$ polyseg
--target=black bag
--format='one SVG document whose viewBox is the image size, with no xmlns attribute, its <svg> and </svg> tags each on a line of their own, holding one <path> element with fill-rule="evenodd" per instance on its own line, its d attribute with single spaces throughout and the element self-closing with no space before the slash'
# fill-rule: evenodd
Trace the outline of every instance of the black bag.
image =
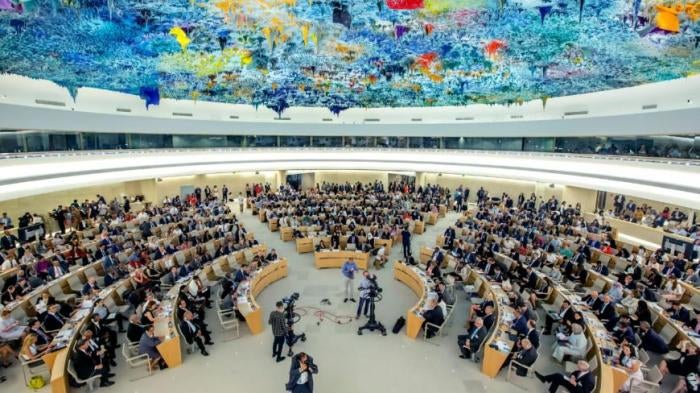
<svg viewBox="0 0 700 393">
<path fill-rule="evenodd" d="M 404 326 L 406 322 L 406 319 L 402 316 L 398 318 L 394 325 L 392 329 L 393 334 L 397 334 L 401 331 Z"/>
</svg>

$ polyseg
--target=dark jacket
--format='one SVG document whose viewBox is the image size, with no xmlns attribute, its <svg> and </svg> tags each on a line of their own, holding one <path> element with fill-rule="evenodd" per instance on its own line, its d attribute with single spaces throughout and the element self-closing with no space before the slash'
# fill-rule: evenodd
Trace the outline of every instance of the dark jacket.
<svg viewBox="0 0 700 393">
<path fill-rule="evenodd" d="M 290 375 L 289 380 L 285 387 L 289 391 L 295 392 L 295 388 L 297 384 L 297 381 L 301 375 L 300 368 L 300 364 L 299 355 L 295 355 L 292 359 L 290 370 Z M 313 374 L 318 374 L 318 366 L 313 362 L 313 358 L 307 355 L 308 375 L 307 384 L 309 392 L 313 392 Z"/>
<path fill-rule="evenodd" d="M 536 348 L 534 346 L 526 350 L 522 349 L 513 356 L 513 360 L 525 366 L 530 366 L 536 362 L 538 356 Z M 525 376 L 527 371 L 526 369 L 517 365 L 513 365 L 516 371 L 516 375 L 521 376 Z"/>
<path fill-rule="evenodd" d="M 651 329 L 641 335 L 641 347 L 646 350 L 659 354 L 664 354 L 669 351 L 667 343 L 664 340 L 660 335 Z"/>
<path fill-rule="evenodd" d="M 71 358 L 72 363 L 77 375 L 81 379 L 87 379 L 92 376 L 95 372 L 95 364 L 92 357 L 80 350 L 76 350 L 73 354 Z"/>
<path fill-rule="evenodd" d="M 576 386 L 572 393 L 589 393 L 593 391 L 595 387 L 595 382 L 594 377 L 591 371 L 588 372 L 580 377 L 581 372 L 577 370 L 572 373 L 573 376 L 576 376 Z"/>
</svg>

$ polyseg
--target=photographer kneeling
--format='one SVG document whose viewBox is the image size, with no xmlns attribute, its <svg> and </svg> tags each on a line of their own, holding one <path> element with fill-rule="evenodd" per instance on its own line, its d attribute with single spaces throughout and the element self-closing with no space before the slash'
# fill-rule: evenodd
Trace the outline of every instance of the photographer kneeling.
<svg viewBox="0 0 700 393">
<path fill-rule="evenodd" d="M 313 374 L 318 374 L 318 366 L 313 362 L 313 358 L 305 353 L 301 352 L 292 358 L 289 381 L 286 385 L 286 391 L 294 393 L 313 393 Z"/>
</svg>

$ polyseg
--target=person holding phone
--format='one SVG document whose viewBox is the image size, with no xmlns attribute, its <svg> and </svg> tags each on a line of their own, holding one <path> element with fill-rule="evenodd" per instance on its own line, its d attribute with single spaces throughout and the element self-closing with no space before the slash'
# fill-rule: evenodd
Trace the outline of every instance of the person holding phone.
<svg viewBox="0 0 700 393">
<path fill-rule="evenodd" d="M 313 358 L 304 352 L 301 352 L 293 357 L 290 370 L 290 377 L 286 386 L 287 392 L 298 393 L 313 393 L 313 374 L 318 374 L 318 366 L 313 362 Z"/>
</svg>

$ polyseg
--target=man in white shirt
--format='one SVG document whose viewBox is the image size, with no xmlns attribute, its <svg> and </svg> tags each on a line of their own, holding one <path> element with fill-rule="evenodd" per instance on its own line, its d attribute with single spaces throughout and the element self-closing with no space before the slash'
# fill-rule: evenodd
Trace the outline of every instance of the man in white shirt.
<svg viewBox="0 0 700 393">
<path fill-rule="evenodd" d="M 378 249 L 374 263 L 375 270 L 376 269 L 383 268 L 385 263 L 388 261 L 388 257 L 385 254 L 385 246 L 383 245 Z"/>
</svg>

